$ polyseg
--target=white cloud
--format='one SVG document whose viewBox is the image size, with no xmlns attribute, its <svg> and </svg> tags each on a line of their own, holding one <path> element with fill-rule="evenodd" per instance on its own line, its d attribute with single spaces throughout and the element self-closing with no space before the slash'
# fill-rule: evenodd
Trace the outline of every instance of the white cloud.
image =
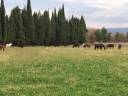
<svg viewBox="0 0 128 96">
<path fill-rule="evenodd" d="M 32 7 L 34 11 L 42 10 L 41 11 L 43 12 L 45 10 L 49 10 L 51 15 L 52 10 L 55 8 L 59 9 L 58 7 L 62 6 L 62 4 L 65 4 L 65 8 L 66 14 L 67 17 L 71 17 L 72 14 L 79 17 L 79 16 L 84 15 L 85 18 L 88 26 L 97 27 L 105 26 L 106 27 L 114 27 L 119 26 L 124 27 L 128 26 L 128 18 L 127 20 L 128 14 L 128 9 L 127 4 L 128 6 L 128 0 L 31 0 L 32 2 Z M 7 8 L 7 13 L 9 13 L 11 9 L 15 7 L 17 5 L 21 7 L 19 8 L 23 8 L 26 4 L 26 1 L 28 0 L 5 0 L 6 10 Z"/>
</svg>

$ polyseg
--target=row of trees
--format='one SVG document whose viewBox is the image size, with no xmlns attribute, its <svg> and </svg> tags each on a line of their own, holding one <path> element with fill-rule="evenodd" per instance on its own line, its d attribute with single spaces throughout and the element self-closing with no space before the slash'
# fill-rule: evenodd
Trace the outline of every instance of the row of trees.
<svg viewBox="0 0 128 96">
<path fill-rule="evenodd" d="M 90 29 L 88 33 L 86 33 L 86 38 L 87 40 L 86 41 L 90 43 L 97 42 L 128 42 L 128 32 L 126 33 L 122 33 L 118 32 L 114 33 L 108 32 L 106 28 L 103 27 L 102 29 Z"/>
<path fill-rule="evenodd" d="M 5 1 L 1 0 L 0 15 L 0 41 L 3 43 L 8 42 L 12 42 L 17 45 L 19 44 L 34 45 L 61 45 L 75 43 L 81 43 L 85 42 L 85 34 L 87 31 L 86 24 L 84 19 L 82 15 L 81 18 L 75 18 L 73 15 L 71 19 L 66 19 L 65 14 L 64 5 L 61 7 L 57 13 L 56 8 L 52 13 L 52 15 L 50 19 L 49 12 L 50 11 L 44 11 L 43 15 L 39 12 L 34 12 L 34 14 L 32 14 L 31 4 L 30 0 L 27 0 L 27 7 L 21 10 L 18 6 L 13 9 L 12 10 L 10 16 L 6 15 L 4 4 L 4 2 Z"/>
</svg>

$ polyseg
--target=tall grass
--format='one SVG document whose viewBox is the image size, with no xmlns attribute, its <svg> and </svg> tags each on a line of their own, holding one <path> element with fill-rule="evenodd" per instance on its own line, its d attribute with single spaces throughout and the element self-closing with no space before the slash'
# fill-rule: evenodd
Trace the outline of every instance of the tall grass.
<svg viewBox="0 0 128 96">
<path fill-rule="evenodd" d="M 75 48 L 67 48 L 61 47 L 57 48 L 53 47 L 28 47 L 23 49 L 17 48 L 12 48 L 8 49 L 7 48 L 5 52 L 0 51 L 0 96 L 128 96 L 128 49 L 126 48 L 125 48 L 121 50 L 115 49 L 113 50 L 97 51 L 93 49 Z"/>
</svg>

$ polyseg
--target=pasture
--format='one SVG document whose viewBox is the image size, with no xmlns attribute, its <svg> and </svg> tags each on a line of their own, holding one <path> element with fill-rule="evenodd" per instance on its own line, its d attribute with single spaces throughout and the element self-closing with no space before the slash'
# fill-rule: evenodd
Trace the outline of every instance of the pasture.
<svg viewBox="0 0 128 96">
<path fill-rule="evenodd" d="M 25 48 L 7 48 L 6 51 L 0 51 L 0 96 L 128 96 L 128 48 L 124 48 L 121 50 L 116 49 L 102 50 L 94 50 L 93 48 L 89 49 L 81 48 L 76 48 L 66 47 L 68 48 L 60 47 L 27 47 Z"/>
</svg>

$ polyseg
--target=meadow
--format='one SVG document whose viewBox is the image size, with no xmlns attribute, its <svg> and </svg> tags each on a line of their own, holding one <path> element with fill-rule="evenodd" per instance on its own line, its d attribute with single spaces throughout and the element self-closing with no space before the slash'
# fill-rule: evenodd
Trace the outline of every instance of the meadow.
<svg viewBox="0 0 128 96">
<path fill-rule="evenodd" d="M 28 47 L 24 48 L 7 48 L 5 52 L 0 51 L 0 96 L 128 96 L 128 48 L 124 48 L 121 50 L 115 49 L 111 50 L 111 49 L 103 51 L 99 50 L 97 51 L 92 48 L 90 49 L 79 48 L 75 48 L 67 47 L 68 48 L 60 47 Z"/>
</svg>

